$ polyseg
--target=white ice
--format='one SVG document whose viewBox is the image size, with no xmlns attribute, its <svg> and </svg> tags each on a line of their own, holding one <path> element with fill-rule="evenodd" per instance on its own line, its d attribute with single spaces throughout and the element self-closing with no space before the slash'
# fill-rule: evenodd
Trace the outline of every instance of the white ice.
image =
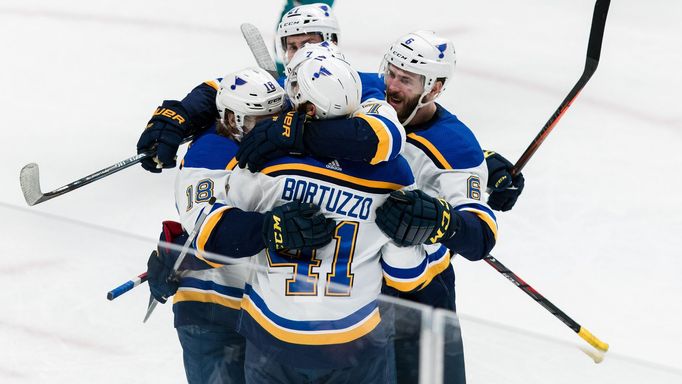
<svg viewBox="0 0 682 384">
<path fill-rule="evenodd" d="M 240 22 L 254 22 L 270 42 L 283 1 L 73 0 L 3 0 L 0 5 L 0 117 L 2 144 L 0 151 L 0 248 L 0 382 L 24 383 L 63 382 L 184 382 L 180 348 L 173 329 L 170 305 L 160 306 L 148 324 L 141 323 L 147 298 L 146 287 L 110 303 L 103 298 L 110 288 L 143 271 L 161 220 L 175 218 L 172 188 L 174 170 L 155 176 L 135 167 L 38 206 L 27 208 L 17 182 L 20 168 L 31 161 L 40 164 L 43 190 L 51 190 L 134 154 L 136 141 L 154 108 L 164 99 L 179 99 L 200 82 L 255 63 L 239 32 Z M 682 148 L 681 75 L 682 2 L 666 0 L 620 0 L 611 4 L 599 69 L 525 169 L 526 189 L 513 211 L 498 214 L 500 234 L 494 253 L 502 262 L 586 328 L 611 345 L 610 354 L 625 361 L 618 382 L 628 382 L 628 368 L 659 364 L 681 371 L 682 317 L 682 197 L 681 161 L 676 149 Z M 496 150 L 513 160 L 518 158 L 581 75 L 594 2 L 586 0 L 456 1 L 377 1 L 337 0 L 336 11 L 343 31 L 342 48 L 359 70 L 375 71 L 389 42 L 412 29 L 433 29 L 454 39 L 458 56 L 455 79 L 440 101 L 475 131 L 483 147 Z M 580 345 L 578 336 L 483 262 L 473 263 L 456 258 L 458 304 L 469 349 L 470 382 L 517 382 L 494 375 L 496 369 L 527 369 L 523 341 L 515 355 L 496 355 L 496 351 L 516 340 L 514 334 L 486 328 L 475 321 L 476 317 Z M 570 376 L 608 366 L 609 361 L 586 368 L 549 350 L 544 353 L 549 369 L 524 372 L 525 382 L 552 383 L 551 371 Z M 85 225 L 52 219 L 47 214 L 109 229 L 108 236 Z M 560 352 L 587 361 L 576 348 Z M 567 382 L 592 382 L 586 377 Z"/>
</svg>

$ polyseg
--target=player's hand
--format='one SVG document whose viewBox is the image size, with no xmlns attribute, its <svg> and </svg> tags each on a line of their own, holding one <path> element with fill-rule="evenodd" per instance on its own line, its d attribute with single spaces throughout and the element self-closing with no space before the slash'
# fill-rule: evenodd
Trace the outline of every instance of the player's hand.
<svg viewBox="0 0 682 384">
<path fill-rule="evenodd" d="M 489 177 L 487 186 L 490 192 L 487 204 L 493 209 L 500 211 L 507 211 L 512 209 L 523 190 L 525 182 L 523 175 L 520 173 L 512 178 L 511 171 L 514 165 L 498 153 L 491 151 L 485 151 L 486 165 L 487 165 Z"/>
<path fill-rule="evenodd" d="M 151 152 L 155 152 L 155 156 L 146 158 L 141 162 L 142 167 L 147 170 L 154 173 L 160 173 L 162 168 L 172 168 L 176 166 L 177 150 L 183 139 L 191 135 L 186 111 L 178 101 L 167 101 L 157 108 L 140 137 L 137 144 L 137 153 Z"/>
<path fill-rule="evenodd" d="M 419 190 L 410 191 L 393 191 L 388 198 L 376 211 L 376 223 L 382 231 L 400 246 L 408 246 L 422 244 L 433 244 L 451 238 L 456 232 L 459 221 L 454 216 L 458 214 L 450 209 L 450 205 L 443 199 L 434 198 Z"/>
<path fill-rule="evenodd" d="M 158 249 L 151 254 L 147 263 L 148 283 L 152 296 L 161 303 L 165 303 L 167 299 L 175 294 L 179 286 L 179 282 L 176 277 L 173 268 L 176 261 L 180 254 L 180 250 L 172 249 L 159 243 Z M 188 237 L 186 233 L 182 231 L 180 224 L 175 222 L 164 222 L 160 240 L 169 243 L 180 245 L 184 244 Z"/>
<path fill-rule="evenodd" d="M 320 211 L 319 207 L 314 204 L 294 201 L 279 206 L 266 213 L 263 228 L 263 234 L 266 248 L 277 251 L 311 249 L 319 248 L 331 242 L 336 223 L 331 219 L 325 217 Z"/>
<path fill-rule="evenodd" d="M 259 171 L 265 163 L 276 158 L 289 155 L 304 155 L 303 134 L 307 116 L 294 111 L 280 113 L 275 120 L 268 119 L 260 122 L 242 139 L 236 157 L 240 168 L 248 167 L 249 170 L 253 172 Z"/>
</svg>

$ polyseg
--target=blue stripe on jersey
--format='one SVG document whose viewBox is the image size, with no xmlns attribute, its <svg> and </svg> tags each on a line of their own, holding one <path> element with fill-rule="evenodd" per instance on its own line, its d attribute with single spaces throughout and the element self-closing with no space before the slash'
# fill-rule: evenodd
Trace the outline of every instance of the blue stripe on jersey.
<svg viewBox="0 0 682 384">
<path fill-rule="evenodd" d="M 382 267 L 385 273 L 391 276 L 402 279 L 411 279 L 415 278 L 419 276 L 426 270 L 427 264 L 439 260 L 447 251 L 447 247 L 441 246 L 437 251 L 431 254 L 427 254 L 427 258 L 422 261 L 419 266 L 405 269 L 392 267 L 381 260 Z"/>
<path fill-rule="evenodd" d="M 350 315 L 344 318 L 336 320 L 300 321 L 287 319 L 279 316 L 271 311 L 267 306 L 263 299 L 254 291 L 251 285 L 247 284 L 244 292 L 249 296 L 250 300 L 263 314 L 263 315 L 276 324 L 282 327 L 293 330 L 302 331 L 331 331 L 343 329 L 353 326 L 369 316 L 377 307 L 377 302 L 374 300 Z"/>
<path fill-rule="evenodd" d="M 184 158 L 183 166 L 193 168 L 202 168 L 214 170 L 220 170 L 225 169 L 230 161 L 235 155 L 238 149 L 238 144 L 234 141 L 226 137 L 213 133 L 208 133 L 201 136 L 192 142 Z"/>
<path fill-rule="evenodd" d="M 240 300 L 245 290 L 239 288 L 231 287 L 219 284 L 213 281 L 208 281 L 190 277 L 185 277 L 180 280 L 180 287 L 186 287 L 199 289 L 204 290 L 209 290 L 214 291 L 220 294 L 236 298 Z"/>
<path fill-rule="evenodd" d="M 432 120 L 426 123 L 408 127 L 409 133 L 416 135 L 426 141 L 428 145 L 424 146 L 423 143 L 416 142 L 408 137 L 408 142 L 420 148 L 430 157 L 441 155 L 453 169 L 466 169 L 475 167 L 480 165 L 484 160 L 483 152 L 476 138 L 469 128 L 456 117 L 441 106 L 436 103 L 437 108 L 436 117 L 436 121 Z M 434 154 L 430 147 L 434 147 L 438 154 Z M 435 162 L 437 166 L 440 163 Z"/>
<path fill-rule="evenodd" d="M 483 211 L 493 218 L 496 221 L 496 217 L 493 211 L 489 208 L 483 205 L 474 203 L 470 203 L 468 204 L 464 204 L 453 207 L 457 210 L 462 210 L 468 208 L 472 208 L 478 210 Z"/>
</svg>

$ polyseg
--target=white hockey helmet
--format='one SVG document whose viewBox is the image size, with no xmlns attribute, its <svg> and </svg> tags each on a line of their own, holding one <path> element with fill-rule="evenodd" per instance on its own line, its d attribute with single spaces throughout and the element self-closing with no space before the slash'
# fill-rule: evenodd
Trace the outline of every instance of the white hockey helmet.
<svg viewBox="0 0 682 384">
<path fill-rule="evenodd" d="M 315 3 L 313 4 L 303 5 L 293 8 L 283 16 L 278 25 L 276 36 L 276 52 L 285 65 L 288 61 L 286 51 L 286 38 L 293 35 L 306 34 L 312 33 L 321 35 L 323 41 L 328 41 L 338 43 L 339 39 L 340 31 L 337 20 L 333 13 L 329 5 L 322 3 Z"/>
<path fill-rule="evenodd" d="M 359 75 L 345 60 L 332 56 L 333 57 L 317 58 L 304 61 L 296 68 L 294 80 L 288 79 L 287 84 L 287 92 L 295 108 L 306 102 L 311 102 L 316 108 L 315 118 L 325 119 L 350 115 L 359 108 L 362 94 L 362 87 Z"/>
<path fill-rule="evenodd" d="M 307 43 L 300 49 L 296 53 L 285 67 L 285 73 L 288 79 L 293 76 L 295 81 L 295 72 L 298 66 L 307 60 L 312 59 L 319 58 L 336 57 L 345 60 L 345 56 L 340 51 L 338 47 L 333 43 L 326 41 L 318 43 Z"/>
<path fill-rule="evenodd" d="M 455 50 L 452 41 L 433 32 L 420 30 L 408 34 L 400 38 L 392 44 L 384 56 L 381 67 L 379 72 L 386 74 L 389 64 L 406 71 L 424 76 L 424 89 L 417 106 L 408 119 L 402 123 L 407 124 L 414 116 L 417 110 L 428 103 L 423 103 L 423 99 L 433 88 L 438 79 L 443 79 L 443 86 L 441 92 L 445 90 L 452 76 L 456 62 Z"/>
<path fill-rule="evenodd" d="M 222 122 L 225 118 L 228 110 L 234 112 L 238 133 L 235 138 L 239 141 L 243 137 L 246 119 L 250 116 L 261 116 L 279 113 L 283 109 L 285 98 L 285 93 L 283 89 L 272 76 L 262 69 L 257 67 L 249 67 L 227 75 L 221 80 L 219 89 L 216 98 L 216 105 Z"/>
</svg>

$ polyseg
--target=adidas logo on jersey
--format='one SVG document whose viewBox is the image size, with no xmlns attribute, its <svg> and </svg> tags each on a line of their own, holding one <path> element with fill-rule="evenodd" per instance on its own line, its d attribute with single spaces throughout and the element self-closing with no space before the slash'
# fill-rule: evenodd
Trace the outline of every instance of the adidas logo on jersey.
<svg viewBox="0 0 682 384">
<path fill-rule="evenodd" d="M 336 171 L 343 171 L 343 170 L 337 160 L 332 160 L 334 161 L 329 162 L 325 167 Z"/>
</svg>

